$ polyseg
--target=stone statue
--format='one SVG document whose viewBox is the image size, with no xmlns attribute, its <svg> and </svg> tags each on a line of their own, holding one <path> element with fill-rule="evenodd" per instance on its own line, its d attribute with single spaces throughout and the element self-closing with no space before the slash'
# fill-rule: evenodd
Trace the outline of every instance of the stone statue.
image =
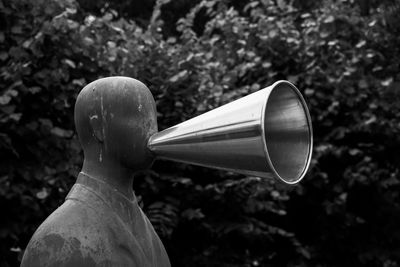
<svg viewBox="0 0 400 267">
<path fill-rule="evenodd" d="M 154 100 L 148 88 L 137 80 L 125 77 L 111 77 L 97 80 L 84 87 L 78 96 L 75 107 L 75 124 L 84 153 L 84 163 L 76 182 L 66 198 L 65 202 L 46 219 L 34 234 L 26 249 L 21 266 L 71 266 L 75 267 L 84 266 L 171 266 L 164 247 L 148 219 L 138 205 L 132 186 L 134 173 L 150 167 L 153 161 L 153 156 L 147 148 L 147 142 L 150 136 L 157 132 L 156 110 Z"/>
</svg>

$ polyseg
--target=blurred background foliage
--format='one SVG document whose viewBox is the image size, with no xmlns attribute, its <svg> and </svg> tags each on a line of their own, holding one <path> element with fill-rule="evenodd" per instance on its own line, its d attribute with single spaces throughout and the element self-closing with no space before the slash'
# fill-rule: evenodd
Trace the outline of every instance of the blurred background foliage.
<svg viewBox="0 0 400 267">
<path fill-rule="evenodd" d="M 123 75 L 137 78 L 149 86 L 157 102 L 159 129 L 163 129 L 267 86 L 280 79 L 287 79 L 297 85 L 307 99 L 313 120 L 315 147 L 310 171 L 302 183 L 296 186 L 197 167 L 158 161 L 150 171 L 138 174 L 135 181 L 135 190 L 142 206 L 165 244 L 173 266 L 400 266 L 400 203 L 399 199 L 400 99 L 400 2 L 393 0 L 330 0 L 322 1 L 300 0 L 172 0 L 101 0 L 97 1 L 83 0 L 0 0 L 0 211 L 0 266 L 17 266 L 27 243 L 36 228 L 62 202 L 80 169 L 82 155 L 73 124 L 73 105 L 79 90 L 88 83 L 100 77 L 112 75 Z"/>
</svg>

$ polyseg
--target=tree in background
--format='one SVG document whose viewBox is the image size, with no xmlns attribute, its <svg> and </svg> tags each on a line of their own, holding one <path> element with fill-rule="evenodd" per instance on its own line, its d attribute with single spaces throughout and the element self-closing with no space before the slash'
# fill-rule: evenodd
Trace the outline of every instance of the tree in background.
<svg viewBox="0 0 400 267">
<path fill-rule="evenodd" d="M 9 2 L 0 1 L 0 178 L 0 206 L 4 214 L 0 224 L 0 261 L 2 265 L 16 265 L 33 231 L 63 200 L 78 173 L 82 159 L 73 124 L 73 107 L 77 93 L 86 84 L 100 77 L 112 75 L 125 75 L 139 79 L 149 86 L 157 101 L 159 128 L 163 129 L 264 87 L 280 79 L 288 79 L 300 88 L 308 101 L 314 126 L 315 148 L 310 172 L 300 185 L 291 187 L 270 181 L 197 167 L 160 161 L 149 171 L 136 176 L 135 189 L 145 211 L 163 240 L 174 266 L 396 266 L 400 260 L 398 250 L 400 238 L 399 177 L 399 82 L 400 42 L 396 26 L 398 5 L 370 2 L 367 9 L 357 1 L 287 1 L 281 0 L 215 1 L 174 1 L 160 0 L 149 6 L 139 6 L 140 1 L 99 1 L 92 7 L 89 1 L 18 0 Z"/>
</svg>

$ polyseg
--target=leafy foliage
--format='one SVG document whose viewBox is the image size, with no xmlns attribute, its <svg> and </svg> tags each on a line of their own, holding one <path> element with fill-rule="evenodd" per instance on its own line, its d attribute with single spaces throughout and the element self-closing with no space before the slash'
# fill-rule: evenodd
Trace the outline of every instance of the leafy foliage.
<svg viewBox="0 0 400 267">
<path fill-rule="evenodd" d="M 0 1 L 0 176 L 0 206 L 4 214 L 0 224 L 0 264 L 16 265 L 30 237 L 42 220 L 63 201 L 79 170 L 82 159 L 73 124 L 73 105 L 79 90 L 90 81 L 109 75 L 123 75 L 137 78 L 149 86 L 157 102 L 159 127 L 163 129 L 264 87 L 280 79 L 288 79 L 300 88 L 308 101 L 314 125 L 315 147 L 311 170 L 300 186 L 290 187 L 270 181 L 186 165 L 157 162 L 152 170 L 136 176 L 135 189 L 145 211 L 163 240 L 174 266 L 395 266 L 400 263 L 398 248 L 400 243 L 399 172 L 399 84 L 400 40 L 394 23 L 396 3 L 389 8 L 374 2 L 367 9 L 356 1 L 279 1 L 258 0 L 236 1 L 184 1 L 179 5 L 166 0 L 157 0 L 147 23 L 141 18 L 134 21 L 123 8 L 128 3 L 89 7 L 83 2 L 51 0 Z M 163 14 L 169 14 L 166 19 L 174 20 L 180 14 L 175 25 L 163 23 Z M 188 12 L 179 13 L 179 6 Z"/>
</svg>

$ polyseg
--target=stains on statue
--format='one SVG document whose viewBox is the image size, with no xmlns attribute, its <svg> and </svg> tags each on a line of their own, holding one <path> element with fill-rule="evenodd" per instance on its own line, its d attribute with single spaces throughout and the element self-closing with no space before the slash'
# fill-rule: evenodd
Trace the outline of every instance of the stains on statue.
<svg viewBox="0 0 400 267">
<path fill-rule="evenodd" d="M 107 123 L 107 111 L 104 107 L 103 93 L 102 95 L 102 92 L 100 97 L 101 99 L 100 104 L 101 102 L 101 119 L 102 117 L 101 125 L 102 137 L 104 141 L 104 147 L 107 152 L 107 141 L 106 143 L 107 137 L 106 132 L 106 128 L 108 124 Z"/>
<path fill-rule="evenodd" d="M 81 242 L 76 238 L 70 238 L 66 240 L 61 235 L 57 234 L 50 234 L 45 236 L 44 236 L 42 240 L 38 240 L 32 244 L 32 249 L 30 249 L 34 252 L 30 255 L 29 260 L 26 264 L 28 266 L 47 266 L 48 261 L 44 261 L 41 259 L 49 259 L 56 266 L 72 266 L 76 267 L 83 266 L 95 266 L 96 264 L 93 258 L 89 255 L 84 255 L 81 246 Z"/>
</svg>

